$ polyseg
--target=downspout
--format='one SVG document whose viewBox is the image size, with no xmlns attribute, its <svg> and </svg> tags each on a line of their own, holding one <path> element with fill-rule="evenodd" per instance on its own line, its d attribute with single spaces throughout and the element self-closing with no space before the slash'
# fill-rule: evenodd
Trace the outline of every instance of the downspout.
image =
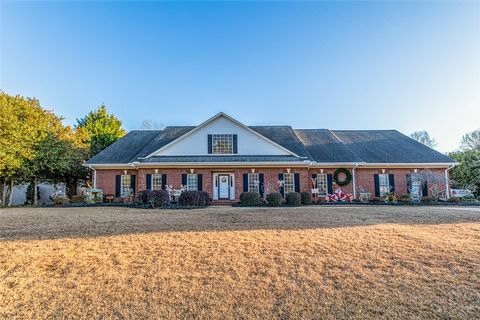
<svg viewBox="0 0 480 320">
<path fill-rule="evenodd" d="M 446 194 L 446 198 L 449 199 L 450 197 L 449 177 L 449 176 L 448 172 L 456 166 L 456 164 L 454 164 L 445 170 L 445 180 Z"/>
<path fill-rule="evenodd" d="M 93 188 L 96 189 L 96 169 L 94 169 L 90 164 L 89 169 L 91 169 L 93 172 Z"/>
<path fill-rule="evenodd" d="M 357 163 L 355 163 L 355 165 L 352 170 L 352 175 L 353 189 L 352 187 L 353 191 L 353 198 L 356 199 L 356 168 L 360 165 Z"/>
</svg>

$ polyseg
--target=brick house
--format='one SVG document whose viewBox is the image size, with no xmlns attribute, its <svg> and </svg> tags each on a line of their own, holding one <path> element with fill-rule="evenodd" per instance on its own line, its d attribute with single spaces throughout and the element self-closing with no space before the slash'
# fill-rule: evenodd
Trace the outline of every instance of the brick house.
<svg viewBox="0 0 480 320">
<path fill-rule="evenodd" d="M 348 183 L 340 188 L 356 197 L 361 189 L 380 197 L 391 190 L 401 195 L 416 189 L 422 197 L 431 192 L 427 181 L 417 188 L 412 190 L 410 175 L 415 172 L 427 169 L 445 178 L 438 183 L 440 189 L 448 189 L 448 170 L 456 163 L 452 159 L 394 130 L 354 130 L 294 129 L 289 126 L 246 126 L 222 112 L 197 126 L 169 126 L 162 130 L 140 130 L 131 132 L 89 160 L 86 164 L 93 172 L 94 186 L 103 190 L 104 194 L 112 194 L 119 197 L 142 190 L 164 189 L 167 185 L 178 189 L 184 185 L 189 190 L 207 191 L 215 202 L 238 202 L 240 192 L 249 191 L 265 192 L 278 191 L 284 194 L 291 192 L 312 192 L 321 196 L 332 193 L 338 186 Z"/>
</svg>

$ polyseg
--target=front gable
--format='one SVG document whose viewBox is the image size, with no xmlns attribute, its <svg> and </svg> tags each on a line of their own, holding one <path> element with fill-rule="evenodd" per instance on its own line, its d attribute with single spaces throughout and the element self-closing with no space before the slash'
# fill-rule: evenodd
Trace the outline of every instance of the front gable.
<svg viewBox="0 0 480 320">
<path fill-rule="evenodd" d="M 148 157 L 157 156 L 193 156 L 212 155 L 209 151 L 209 135 L 234 135 L 236 142 L 236 155 L 297 155 L 244 125 L 232 118 L 220 112 L 219 114 L 208 120 L 194 129 L 149 155 Z"/>
</svg>

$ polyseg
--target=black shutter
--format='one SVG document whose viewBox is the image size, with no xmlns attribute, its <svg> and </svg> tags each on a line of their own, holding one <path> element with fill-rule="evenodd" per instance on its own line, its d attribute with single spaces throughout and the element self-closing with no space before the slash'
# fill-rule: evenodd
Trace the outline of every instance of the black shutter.
<svg viewBox="0 0 480 320">
<path fill-rule="evenodd" d="M 151 174 L 147 174 L 146 177 L 146 190 L 151 190 L 152 188 L 152 176 Z"/>
<path fill-rule="evenodd" d="M 197 191 L 203 191 L 203 178 L 202 174 L 197 174 Z"/>
<path fill-rule="evenodd" d="M 300 177 L 299 173 L 295 173 L 294 176 L 294 191 L 299 193 L 300 191 Z"/>
<path fill-rule="evenodd" d="M 244 173 L 246 174 L 243 174 L 243 192 L 248 192 L 248 174 Z"/>
<path fill-rule="evenodd" d="M 208 136 L 208 154 L 212 154 L 213 153 L 212 144 L 212 136 L 210 133 Z"/>
<path fill-rule="evenodd" d="M 379 176 L 378 174 L 374 174 L 374 183 L 375 193 L 375 197 L 380 197 L 380 189 L 379 180 Z"/>
<path fill-rule="evenodd" d="M 410 190 L 412 185 L 411 179 L 411 175 L 410 174 L 406 174 L 406 181 L 407 189 L 407 193 L 410 194 Z"/>
<path fill-rule="evenodd" d="M 233 134 L 233 154 L 238 154 L 238 136 L 237 134 Z"/>
<path fill-rule="evenodd" d="M 313 187 L 311 188 L 317 188 L 317 182 L 316 184 L 317 174 L 312 174 L 312 185 Z"/>
<path fill-rule="evenodd" d="M 120 197 L 121 193 L 121 175 L 116 175 L 115 184 L 115 197 Z"/>
<path fill-rule="evenodd" d="M 162 190 L 166 190 L 167 180 L 167 174 L 162 174 Z"/>
<path fill-rule="evenodd" d="M 264 194 L 264 175 L 263 173 L 259 173 L 259 192 L 261 196 L 262 198 Z"/>
<path fill-rule="evenodd" d="M 424 181 L 422 185 L 422 196 L 426 196 L 430 195 L 428 193 L 428 186 L 427 181 Z"/>
<path fill-rule="evenodd" d="M 285 196 L 284 188 L 283 184 L 280 188 L 280 190 L 279 190 L 283 197 L 284 196 Z M 281 182 L 283 179 L 283 173 L 279 173 L 278 178 Z"/>
<path fill-rule="evenodd" d="M 331 174 L 327 174 L 327 190 L 328 194 L 333 194 L 333 175 Z"/>
<path fill-rule="evenodd" d="M 389 174 L 389 180 L 390 192 L 395 192 L 395 185 L 394 174 Z"/>
<path fill-rule="evenodd" d="M 131 175 L 131 183 L 132 195 L 135 195 L 136 191 L 136 175 Z"/>
<path fill-rule="evenodd" d="M 182 185 L 185 186 L 187 185 L 187 174 L 182 174 Z"/>
</svg>

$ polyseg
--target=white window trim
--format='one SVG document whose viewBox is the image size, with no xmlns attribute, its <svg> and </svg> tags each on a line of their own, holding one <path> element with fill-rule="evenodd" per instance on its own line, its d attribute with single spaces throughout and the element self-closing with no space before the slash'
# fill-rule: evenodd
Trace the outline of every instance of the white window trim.
<svg viewBox="0 0 480 320">
<path fill-rule="evenodd" d="M 284 193 L 285 195 L 292 192 L 295 192 L 295 174 L 293 173 L 284 173 L 283 176 L 284 183 L 283 187 L 284 189 Z M 291 177 L 291 185 L 290 187 L 290 182 L 288 185 L 289 189 L 291 187 L 291 191 L 287 191 L 287 181 L 286 176 Z"/>
<path fill-rule="evenodd" d="M 163 179 L 162 174 L 152 174 L 151 177 L 151 190 L 162 190 L 163 188 Z M 160 188 L 155 188 L 155 183 L 156 178 L 160 180 Z"/>
<path fill-rule="evenodd" d="M 234 153 L 234 137 L 233 139 L 234 134 L 212 134 L 212 154 L 215 155 L 233 155 Z M 215 150 L 215 139 L 219 139 L 221 137 L 228 137 L 230 141 L 231 152 L 229 153 L 216 153 Z"/>
<path fill-rule="evenodd" d="M 248 192 L 255 192 L 260 193 L 260 185 L 259 174 L 257 173 L 248 173 Z M 252 182 L 252 178 L 253 176 L 254 180 Z M 255 186 L 255 181 L 257 182 Z M 253 189 L 254 188 L 256 189 Z"/>
<path fill-rule="evenodd" d="M 319 173 L 321 174 L 317 174 L 316 187 L 318 191 L 318 195 L 321 196 L 326 196 L 328 193 L 328 181 L 327 174 L 323 174 Z M 324 191 L 321 190 L 321 180 L 324 180 Z"/>
<path fill-rule="evenodd" d="M 133 191 L 131 187 L 131 175 L 121 175 L 120 194 L 121 197 L 125 197 L 130 196 L 133 194 Z"/>
<path fill-rule="evenodd" d="M 197 191 L 198 189 L 198 175 L 196 174 L 187 174 L 187 183 L 186 188 L 187 186 L 187 191 Z M 195 180 L 194 186 L 190 185 L 190 184 L 193 178 L 194 182 Z"/>
<path fill-rule="evenodd" d="M 385 195 L 385 194 L 390 192 L 390 183 L 389 174 L 379 174 L 379 191 L 380 197 L 386 196 Z M 383 181 L 384 183 L 386 178 L 386 184 L 382 184 Z M 386 187 L 386 192 L 385 190 Z"/>
</svg>

